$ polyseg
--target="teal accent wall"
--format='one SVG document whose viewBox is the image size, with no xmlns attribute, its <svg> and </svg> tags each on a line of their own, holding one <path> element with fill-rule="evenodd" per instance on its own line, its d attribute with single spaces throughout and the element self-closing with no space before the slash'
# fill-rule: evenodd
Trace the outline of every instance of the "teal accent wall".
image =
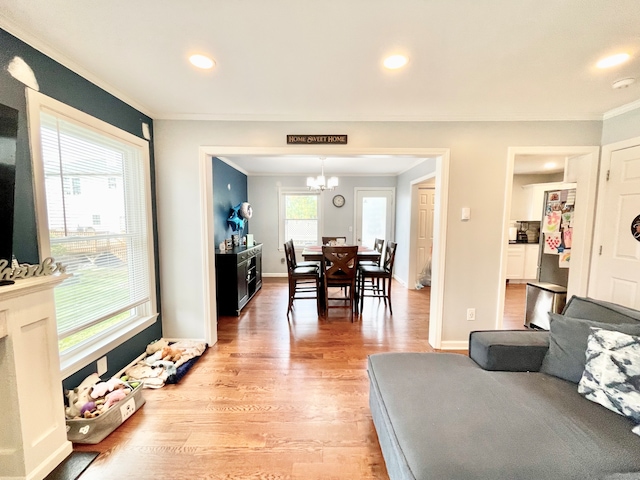
<svg viewBox="0 0 640 480">
<path fill-rule="evenodd" d="M 247 176 L 221 160 L 217 158 L 213 158 L 213 171 L 214 237 L 216 247 L 227 238 L 230 238 L 232 234 L 238 233 L 242 236 L 249 233 L 249 222 L 245 221 L 245 225 L 243 231 L 235 232 L 229 227 L 227 223 L 232 207 L 248 200 Z"/>
<path fill-rule="evenodd" d="M 38 82 L 40 92 L 141 138 L 143 122 L 148 124 L 153 133 L 152 119 L 8 33 L 0 28 L 0 103 L 18 110 L 18 134 L 16 158 L 16 175 L 13 246 L 14 254 L 20 262 L 39 263 L 39 259 L 30 149 L 28 136 L 25 86 L 8 74 L 7 67 L 14 57 L 20 57 L 33 71 Z M 156 323 L 107 355 L 109 369 L 105 378 L 117 372 L 142 353 L 147 344 L 163 335 L 160 316 Z M 152 209 L 155 240 L 157 235 L 155 196 L 154 154 L 153 143 L 150 142 Z M 97 370 L 94 362 L 64 381 L 66 388 L 77 386 L 87 375 Z M 157 278 L 157 290 L 158 308 L 160 311 L 160 295 L 159 278 Z M 156 250 L 156 273 L 159 270 Z"/>
</svg>

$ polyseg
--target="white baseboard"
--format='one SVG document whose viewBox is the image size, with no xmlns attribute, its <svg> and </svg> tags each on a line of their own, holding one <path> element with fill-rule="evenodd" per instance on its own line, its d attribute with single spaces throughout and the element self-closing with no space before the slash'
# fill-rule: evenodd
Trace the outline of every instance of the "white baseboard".
<svg viewBox="0 0 640 480">
<path fill-rule="evenodd" d="M 468 340 L 464 340 L 466 341 L 443 341 L 442 340 L 440 349 L 443 350 L 467 350 L 469 346 L 469 344 Z"/>
<path fill-rule="evenodd" d="M 405 281 L 394 274 L 393 277 L 393 278 L 406 288 L 407 288 L 407 284 L 406 281 Z"/>
<path fill-rule="evenodd" d="M 263 273 L 262 276 L 266 278 L 287 278 L 289 274 L 285 273 Z"/>
</svg>

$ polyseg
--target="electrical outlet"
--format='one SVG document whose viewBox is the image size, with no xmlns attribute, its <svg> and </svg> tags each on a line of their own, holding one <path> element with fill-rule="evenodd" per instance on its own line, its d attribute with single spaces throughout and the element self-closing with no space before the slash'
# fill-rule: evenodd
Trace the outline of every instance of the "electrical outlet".
<svg viewBox="0 0 640 480">
<path fill-rule="evenodd" d="M 468 307 L 466 316 L 468 321 L 475 321 L 476 319 L 476 313 L 475 308 L 469 308 Z"/>
<path fill-rule="evenodd" d="M 105 356 L 97 360 L 97 372 L 98 376 L 101 376 L 107 372 L 107 357 Z"/>
</svg>

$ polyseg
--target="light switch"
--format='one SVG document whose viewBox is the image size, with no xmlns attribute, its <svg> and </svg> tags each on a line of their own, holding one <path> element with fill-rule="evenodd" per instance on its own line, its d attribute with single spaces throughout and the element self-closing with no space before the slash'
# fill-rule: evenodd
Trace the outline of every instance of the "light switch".
<svg viewBox="0 0 640 480">
<path fill-rule="evenodd" d="M 470 208 L 468 207 L 463 207 L 461 213 L 461 220 L 469 220 L 470 218 Z"/>
</svg>

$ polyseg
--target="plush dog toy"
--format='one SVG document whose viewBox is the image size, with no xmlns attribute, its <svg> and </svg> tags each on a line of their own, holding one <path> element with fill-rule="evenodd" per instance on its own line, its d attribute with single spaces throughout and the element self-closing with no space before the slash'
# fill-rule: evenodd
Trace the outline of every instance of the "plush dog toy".
<svg viewBox="0 0 640 480">
<path fill-rule="evenodd" d="M 100 381 L 100 377 L 95 372 L 83 380 L 83 382 L 75 389 L 68 391 L 67 395 L 69 406 L 65 411 L 67 418 L 74 418 L 79 415 L 82 408 L 86 403 L 90 401 L 90 395 L 91 387 Z"/>
<path fill-rule="evenodd" d="M 164 361 L 176 362 L 181 358 L 182 354 L 180 350 L 168 346 L 162 349 L 161 358 Z"/>
<path fill-rule="evenodd" d="M 112 392 L 116 389 L 124 387 L 124 383 L 120 379 L 116 378 L 112 378 L 105 382 L 100 382 L 93 386 L 91 393 L 91 398 L 96 399 L 105 396 L 108 392 Z"/>
<path fill-rule="evenodd" d="M 147 355 L 151 355 L 159 351 L 168 346 L 168 342 L 164 339 L 160 339 L 150 344 L 146 347 L 146 353 Z"/>
<path fill-rule="evenodd" d="M 105 400 L 104 408 L 107 409 L 119 401 L 125 398 L 130 391 L 129 389 L 118 389 L 106 395 Z"/>
</svg>

